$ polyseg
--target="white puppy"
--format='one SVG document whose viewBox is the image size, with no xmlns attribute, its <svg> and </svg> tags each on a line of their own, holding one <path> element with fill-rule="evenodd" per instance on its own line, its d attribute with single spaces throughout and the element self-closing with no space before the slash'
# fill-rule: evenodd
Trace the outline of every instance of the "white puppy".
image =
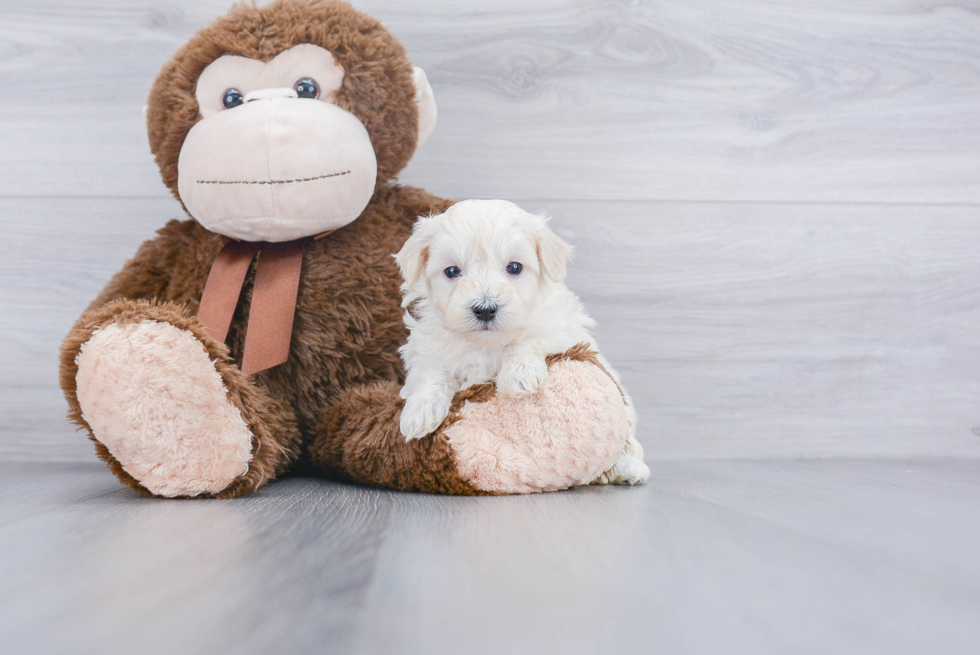
<svg viewBox="0 0 980 655">
<path fill-rule="evenodd" d="M 454 205 L 443 214 L 419 218 L 408 241 L 395 257 L 402 274 L 406 325 L 411 330 L 407 343 L 400 350 L 408 375 L 400 396 L 406 400 L 401 416 L 401 432 L 409 440 L 422 438 L 437 429 L 447 415 L 456 391 L 495 379 L 498 392 L 510 395 L 529 394 L 544 387 L 548 374 L 545 358 L 548 354 L 564 352 L 576 344 L 587 343 L 599 352 L 589 329 L 594 325 L 578 298 L 562 283 L 572 248 L 547 227 L 545 218 L 528 213 L 510 202 L 499 200 L 467 200 Z M 627 395 L 629 438 L 623 457 L 596 482 L 630 484 L 644 482 L 649 476 L 641 446 L 635 438 L 637 416 Z M 618 375 L 600 355 L 600 361 L 623 388 Z"/>
</svg>

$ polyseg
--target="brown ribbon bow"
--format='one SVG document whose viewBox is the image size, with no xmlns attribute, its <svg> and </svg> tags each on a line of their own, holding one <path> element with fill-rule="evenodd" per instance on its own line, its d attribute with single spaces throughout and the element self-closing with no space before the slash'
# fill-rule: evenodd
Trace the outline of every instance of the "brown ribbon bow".
<svg viewBox="0 0 980 655">
<path fill-rule="evenodd" d="M 213 264 L 204 288 L 197 316 L 213 338 L 225 342 L 248 270 L 253 260 L 258 256 L 241 368 L 244 373 L 253 374 L 283 363 L 288 359 L 305 244 L 308 238 L 279 243 L 229 241 L 219 253 Z"/>
</svg>

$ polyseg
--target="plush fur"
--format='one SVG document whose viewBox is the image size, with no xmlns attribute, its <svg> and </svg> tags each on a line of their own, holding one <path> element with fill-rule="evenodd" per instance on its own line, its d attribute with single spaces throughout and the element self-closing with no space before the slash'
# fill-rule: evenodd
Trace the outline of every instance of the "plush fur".
<svg viewBox="0 0 980 655">
<path fill-rule="evenodd" d="M 211 262 L 228 239 L 210 233 L 194 221 L 172 221 L 119 272 L 72 330 L 62 348 L 62 384 L 71 408 L 70 419 L 92 433 L 78 406 L 75 383 L 79 350 L 97 328 L 119 321 L 162 320 L 192 332 L 207 346 L 212 359 L 228 363 L 219 369 L 229 390 L 259 396 L 279 406 L 257 426 L 243 413 L 253 432 L 266 436 L 266 451 L 276 463 L 259 469 L 254 462 L 249 470 L 250 482 L 234 487 L 243 494 L 288 469 L 298 459 L 300 435 L 311 442 L 324 411 L 343 390 L 355 385 L 384 380 L 401 381 L 405 378 L 397 350 L 407 336 L 400 312 L 399 274 L 391 256 L 409 235 L 413 219 L 420 214 L 443 210 L 451 204 L 416 189 L 392 187 L 379 190 L 361 218 L 330 236 L 307 244 L 304 260 L 303 276 L 298 296 L 290 361 L 250 378 L 239 371 L 255 267 L 249 272 L 226 345 L 212 341 L 195 316 Z M 98 450 L 103 459 L 114 461 L 104 447 Z M 120 475 L 131 486 L 139 485 Z"/>
<path fill-rule="evenodd" d="M 319 431 L 320 437 L 310 445 L 310 461 L 316 470 L 360 483 L 402 490 L 451 495 L 479 495 L 483 492 L 463 479 L 458 471 L 454 453 L 445 434 L 434 435 L 431 439 L 407 442 L 400 435 L 398 422 L 403 402 L 398 393 L 400 384 L 389 381 L 353 388 L 342 394 L 339 400 L 326 411 Z M 458 401 L 460 406 L 467 401 L 462 398 Z"/>
<path fill-rule="evenodd" d="M 214 341 L 196 318 L 185 307 L 172 302 L 161 302 L 153 300 L 118 298 L 85 312 L 69 334 L 62 347 L 61 368 L 61 384 L 69 404 L 69 420 L 87 430 L 96 447 L 97 454 L 126 485 L 148 495 L 154 494 L 132 476 L 110 452 L 106 446 L 95 438 L 89 423 L 85 420 L 77 389 L 79 356 L 83 347 L 97 330 L 116 325 L 123 327 L 148 321 L 171 325 L 188 333 L 201 343 L 222 380 L 229 400 L 240 413 L 252 435 L 251 449 L 252 457 L 248 471 L 223 490 L 199 495 L 213 495 L 220 498 L 233 497 L 247 493 L 283 473 L 299 457 L 301 440 L 294 412 L 287 402 L 276 398 L 241 372 L 232 360 L 225 344 Z M 153 249 L 144 245 L 143 251 Z"/>
<path fill-rule="evenodd" d="M 612 472 L 622 455 L 629 428 L 622 390 L 587 344 L 578 344 L 565 352 L 549 356 L 546 361 L 550 374 L 544 389 L 537 394 L 518 399 L 499 396 L 493 382 L 468 387 L 455 395 L 449 413 L 437 431 L 423 439 L 405 441 L 397 423 L 403 400 L 398 397 L 398 385 L 389 381 L 348 390 L 326 413 L 319 439 L 311 446 L 311 463 L 320 471 L 340 475 L 357 482 L 410 491 L 459 495 L 494 495 L 558 490 L 592 482 L 634 484 L 647 479 L 641 473 L 628 478 Z"/>
<path fill-rule="evenodd" d="M 419 121 L 412 66 L 401 43 L 375 19 L 355 10 L 348 3 L 332 0 L 279 0 L 262 7 L 241 3 L 193 36 L 163 68 L 152 88 L 148 102 L 147 121 L 150 145 L 166 185 L 177 195 L 177 160 L 186 134 L 201 117 L 195 94 L 197 79 L 208 64 L 223 55 L 236 55 L 268 62 L 280 53 L 296 45 L 309 43 L 328 49 L 345 72 L 344 80 L 335 97 L 335 104 L 352 113 L 364 124 L 375 147 L 378 163 L 377 186 L 382 189 L 408 163 L 416 147 Z"/>
<path fill-rule="evenodd" d="M 493 403 L 469 404 L 461 410 L 459 419 L 444 432 L 455 454 L 460 476 L 476 488 L 501 493 L 530 493 L 564 489 L 592 481 L 612 467 L 622 454 L 630 430 L 621 393 L 612 378 L 592 362 L 572 360 L 566 357 L 551 365 L 544 387 L 536 393 L 518 397 L 499 394 Z"/>
<path fill-rule="evenodd" d="M 240 369 L 256 265 L 249 269 L 225 344 L 213 340 L 196 316 L 210 267 L 229 238 L 208 231 L 194 220 L 170 221 L 114 276 L 73 327 L 62 345 L 60 375 L 71 419 L 94 440 L 97 453 L 124 484 L 148 495 L 235 497 L 250 492 L 305 461 L 319 470 L 369 484 L 442 493 L 477 494 L 489 491 L 462 477 L 447 435 L 407 445 L 398 433 L 399 389 L 405 375 L 397 351 L 407 338 L 400 305 L 400 274 L 391 255 L 403 246 L 417 217 L 443 212 L 454 203 L 393 182 L 416 148 L 419 119 L 412 68 L 401 45 L 377 21 L 333 0 L 280 0 L 263 7 L 241 4 L 200 32 L 164 67 L 151 92 L 147 116 L 151 147 L 166 185 L 177 195 L 177 158 L 186 133 L 201 117 L 193 92 L 198 74 L 218 56 L 232 54 L 268 61 L 294 44 L 311 43 L 329 49 L 346 71 L 336 102 L 364 123 L 376 152 L 379 173 L 373 197 L 358 219 L 324 238 L 306 240 L 288 362 L 248 377 Z M 132 370 L 152 368 L 165 377 L 133 395 L 119 391 L 120 382 L 132 374 Z M 123 430 L 112 412 L 130 412 L 129 402 L 149 404 L 162 403 Z M 445 425 L 462 415 L 466 401 L 494 403 L 492 392 L 462 391 Z M 150 339 L 149 325 L 158 343 L 145 356 L 134 356 L 130 339 Z M 185 409 L 196 393 L 210 397 L 216 415 Z M 194 373 L 185 382 L 161 354 L 166 349 Z M 211 464 L 201 462 L 205 434 L 214 436 L 210 445 L 223 451 Z M 154 479 L 150 453 L 156 449 L 172 459 L 160 462 L 163 478 Z M 247 471 L 221 489 L 221 483 L 249 459 Z M 99 376 L 100 361 L 114 363 Z M 228 422 L 217 429 L 218 413 Z"/>
<path fill-rule="evenodd" d="M 194 335 L 171 324 L 147 320 L 123 325 L 113 323 L 96 331 L 83 346 L 78 357 L 78 398 L 84 419 L 100 436 L 101 441 L 113 452 L 123 468 L 152 493 L 167 497 L 189 496 L 219 493 L 249 470 L 253 437 L 238 408 L 231 402 L 221 377 L 203 345 Z"/>
<path fill-rule="evenodd" d="M 352 9 L 348 4 L 329 0 L 281 0 L 263 7 L 241 4 L 194 36 L 163 69 L 151 91 L 147 115 L 150 143 L 166 185 L 177 194 L 177 159 L 186 133 L 201 117 L 194 94 L 197 75 L 218 56 L 232 54 L 268 61 L 281 51 L 301 43 L 312 43 L 330 50 L 346 72 L 336 103 L 359 117 L 369 132 L 378 159 L 378 183 L 370 203 L 358 219 L 328 237 L 307 242 L 289 362 L 249 378 L 239 371 L 254 273 L 250 271 L 225 345 L 212 340 L 195 317 L 212 261 L 229 239 L 208 231 L 194 220 L 171 221 L 130 260 L 91 304 L 69 334 L 62 347 L 61 380 L 69 406 L 69 418 L 94 437 L 91 425 L 85 420 L 77 395 L 78 355 L 96 329 L 153 320 L 186 330 L 203 344 L 232 401 L 253 435 L 252 459 L 248 472 L 222 491 L 200 494 L 227 497 L 249 492 L 290 468 L 298 461 L 302 441 L 312 442 L 324 411 L 350 386 L 385 380 L 401 382 L 404 374 L 396 351 L 406 337 L 400 309 L 399 275 L 391 256 L 404 243 L 417 216 L 444 210 L 453 203 L 391 182 L 411 156 L 417 143 L 418 117 L 412 67 L 401 44 L 374 19 Z M 96 439 L 96 450 L 123 482 L 144 492 L 149 491 Z"/>
</svg>

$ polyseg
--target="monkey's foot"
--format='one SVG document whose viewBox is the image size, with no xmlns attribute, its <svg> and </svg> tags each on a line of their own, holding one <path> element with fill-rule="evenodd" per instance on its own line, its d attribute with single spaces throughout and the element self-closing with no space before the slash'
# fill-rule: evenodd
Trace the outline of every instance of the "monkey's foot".
<svg viewBox="0 0 980 655">
<path fill-rule="evenodd" d="M 218 493 L 247 472 L 252 456 L 252 434 L 238 408 L 230 401 L 224 383 L 203 345 L 192 333 L 164 322 L 145 320 L 139 323 L 113 324 L 97 330 L 82 347 L 77 359 L 77 394 L 83 417 L 96 437 L 120 463 L 125 471 L 153 494 L 166 497 L 189 496 Z"/>
</svg>

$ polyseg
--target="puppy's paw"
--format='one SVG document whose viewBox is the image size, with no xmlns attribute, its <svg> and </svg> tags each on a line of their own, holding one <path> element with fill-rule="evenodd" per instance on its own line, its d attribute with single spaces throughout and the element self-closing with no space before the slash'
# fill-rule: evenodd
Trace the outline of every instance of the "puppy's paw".
<svg viewBox="0 0 980 655">
<path fill-rule="evenodd" d="M 642 461 L 629 455 L 623 455 L 617 461 L 613 468 L 601 475 L 593 484 L 637 485 L 645 483 L 650 478 L 650 471 L 647 465 Z"/>
<path fill-rule="evenodd" d="M 628 455 L 624 455 L 618 459 L 616 465 L 614 466 L 610 480 L 610 484 L 627 485 L 636 485 L 645 483 L 650 478 L 650 469 L 644 462 L 634 457 Z"/>
<path fill-rule="evenodd" d="M 499 393 L 510 396 L 518 396 L 535 392 L 543 388 L 547 382 L 548 376 L 547 366 L 544 360 L 539 358 L 522 358 L 505 361 L 496 380 L 496 386 Z"/>
<path fill-rule="evenodd" d="M 627 440 L 624 450 L 624 454 L 639 460 L 642 462 L 644 459 L 644 450 L 642 445 L 633 437 L 631 435 Z"/>
<path fill-rule="evenodd" d="M 423 438 L 437 429 L 448 415 L 452 400 L 452 393 L 424 393 L 413 395 L 407 399 L 401 413 L 400 420 L 400 431 L 407 441 Z"/>
</svg>

